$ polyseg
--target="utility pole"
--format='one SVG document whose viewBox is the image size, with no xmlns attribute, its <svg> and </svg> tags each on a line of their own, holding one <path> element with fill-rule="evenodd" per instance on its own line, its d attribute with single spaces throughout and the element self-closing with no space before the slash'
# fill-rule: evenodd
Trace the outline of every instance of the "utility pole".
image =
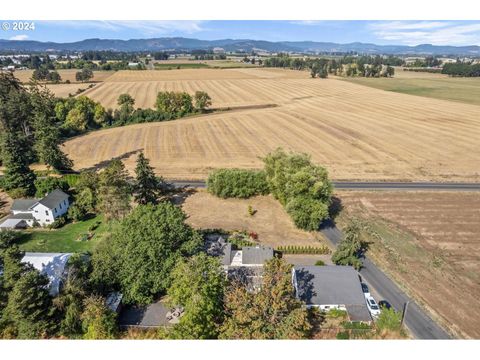
<svg viewBox="0 0 480 360">
<path fill-rule="evenodd" d="M 402 316 L 401 325 L 402 326 L 404 325 L 404 321 L 407 314 L 408 308 L 408 306 L 410 302 L 410 300 L 409 300 L 404 304 Z"/>
</svg>

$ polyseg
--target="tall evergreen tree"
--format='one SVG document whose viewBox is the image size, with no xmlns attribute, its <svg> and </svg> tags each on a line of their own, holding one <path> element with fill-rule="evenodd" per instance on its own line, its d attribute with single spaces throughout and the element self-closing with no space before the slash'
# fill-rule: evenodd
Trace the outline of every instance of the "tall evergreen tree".
<svg viewBox="0 0 480 360">
<path fill-rule="evenodd" d="M 131 188 L 128 182 L 128 176 L 123 163 L 118 159 L 114 159 L 100 175 L 99 200 L 99 209 L 104 215 L 107 220 L 114 219 L 121 219 L 128 214 L 131 208 L 130 202 Z"/>
<path fill-rule="evenodd" d="M 55 328 L 55 322 L 53 314 L 52 298 L 49 293 L 48 288 L 49 281 L 47 277 L 41 274 L 30 266 L 24 264 L 24 271 L 9 293 L 7 305 L 3 314 L 13 326 L 16 332 L 16 337 L 20 339 L 30 339 L 46 337 L 52 334 Z"/>
<path fill-rule="evenodd" d="M 157 177 L 149 163 L 149 160 L 144 155 L 142 151 L 137 158 L 135 171 L 136 175 L 136 179 L 134 187 L 135 193 L 134 197 L 136 202 L 142 205 L 149 204 L 154 204 L 158 203 L 158 198 L 163 195 L 166 189 L 166 185 L 164 181 L 161 177 Z"/>
<path fill-rule="evenodd" d="M 7 191 L 16 190 L 12 197 L 33 196 L 35 193 L 35 189 L 34 182 L 36 177 L 32 170 L 29 168 L 28 151 L 25 138 L 18 133 L 8 132 L 4 137 L 2 144 L 3 165 L 5 166 L 4 176 L 4 186 Z"/>
</svg>

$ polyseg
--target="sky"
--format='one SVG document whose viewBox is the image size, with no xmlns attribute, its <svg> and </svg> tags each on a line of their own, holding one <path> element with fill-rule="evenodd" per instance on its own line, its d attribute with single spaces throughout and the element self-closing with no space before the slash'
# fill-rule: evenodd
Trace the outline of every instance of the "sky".
<svg viewBox="0 0 480 360">
<path fill-rule="evenodd" d="M 90 38 L 115 39 L 132 39 L 162 37 L 186 37 L 207 40 L 223 39 L 227 38 L 275 41 L 311 41 L 345 43 L 358 42 L 379 44 L 408 45 L 428 44 L 461 46 L 466 45 L 480 45 L 480 21 L 446 21 L 430 20 L 420 21 L 416 20 L 406 21 L 248 21 L 99 21 L 33 21 L 36 29 L 28 31 L 14 31 L 12 21 L 0 21 L 3 23 L 0 32 L 0 39 L 49 41 L 58 42 L 72 42 Z M 5 22 L 9 23 L 8 30 L 5 30 Z"/>
</svg>

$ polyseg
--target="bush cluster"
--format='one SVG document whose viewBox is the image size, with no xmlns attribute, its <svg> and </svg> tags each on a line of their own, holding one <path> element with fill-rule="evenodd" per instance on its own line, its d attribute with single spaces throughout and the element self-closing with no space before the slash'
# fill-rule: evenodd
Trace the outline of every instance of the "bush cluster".
<svg viewBox="0 0 480 360">
<path fill-rule="evenodd" d="M 305 230 L 312 231 L 318 230 L 320 223 L 329 217 L 329 208 L 333 187 L 328 177 L 328 173 L 323 167 L 313 164 L 309 156 L 305 154 L 298 154 L 292 153 L 288 154 L 280 149 L 271 153 L 264 159 L 266 178 L 272 194 L 286 209 L 297 227 Z"/>
<path fill-rule="evenodd" d="M 259 171 L 236 169 L 219 169 L 211 172 L 207 180 L 207 188 L 209 192 L 216 196 L 223 198 L 248 198 L 252 196 L 269 194 L 268 185 L 266 181 L 265 173 L 263 171 Z"/>
<path fill-rule="evenodd" d="M 321 246 L 317 247 L 311 246 L 304 246 L 289 245 L 285 246 L 278 246 L 277 251 L 281 252 L 284 254 L 316 254 L 323 255 L 330 254 L 331 250 L 326 246 Z"/>
</svg>

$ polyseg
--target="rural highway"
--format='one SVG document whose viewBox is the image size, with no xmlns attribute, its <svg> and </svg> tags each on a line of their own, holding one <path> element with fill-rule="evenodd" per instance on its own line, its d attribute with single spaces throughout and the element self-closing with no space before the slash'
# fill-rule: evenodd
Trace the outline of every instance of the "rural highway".
<svg viewBox="0 0 480 360">
<path fill-rule="evenodd" d="M 410 190 L 414 191 L 433 190 L 467 191 L 480 191 L 480 183 L 460 183 L 438 182 L 357 182 L 337 181 L 333 181 L 333 184 L 336 189 L 351 190 Z M 202 188 L 206 187 L 205 181 L 194 181 L 168 180 L 178 187 L 184 187 L 182 186 Z"/>
<path fill-rule="evenodd" d="M 395 309 L 401 311 L 405 303 L 410 301 L 405 319 L 405 324 L 415 338 L 420 339 L 451 339 L 450 335 L 445 331 L 428 316 L 426 312 L 419 307 L 417 303 L 410 298 L 370 260 L 366 257 L 363 258 L 363 266 L 359 272 L 363 280 L 372 288 L 384 299 L 388 301 Z M 342 239 L 342 233 L 331 220 L 322 225 L 321 231 L 326 238 L 336 247 Z"/>
</svg>

